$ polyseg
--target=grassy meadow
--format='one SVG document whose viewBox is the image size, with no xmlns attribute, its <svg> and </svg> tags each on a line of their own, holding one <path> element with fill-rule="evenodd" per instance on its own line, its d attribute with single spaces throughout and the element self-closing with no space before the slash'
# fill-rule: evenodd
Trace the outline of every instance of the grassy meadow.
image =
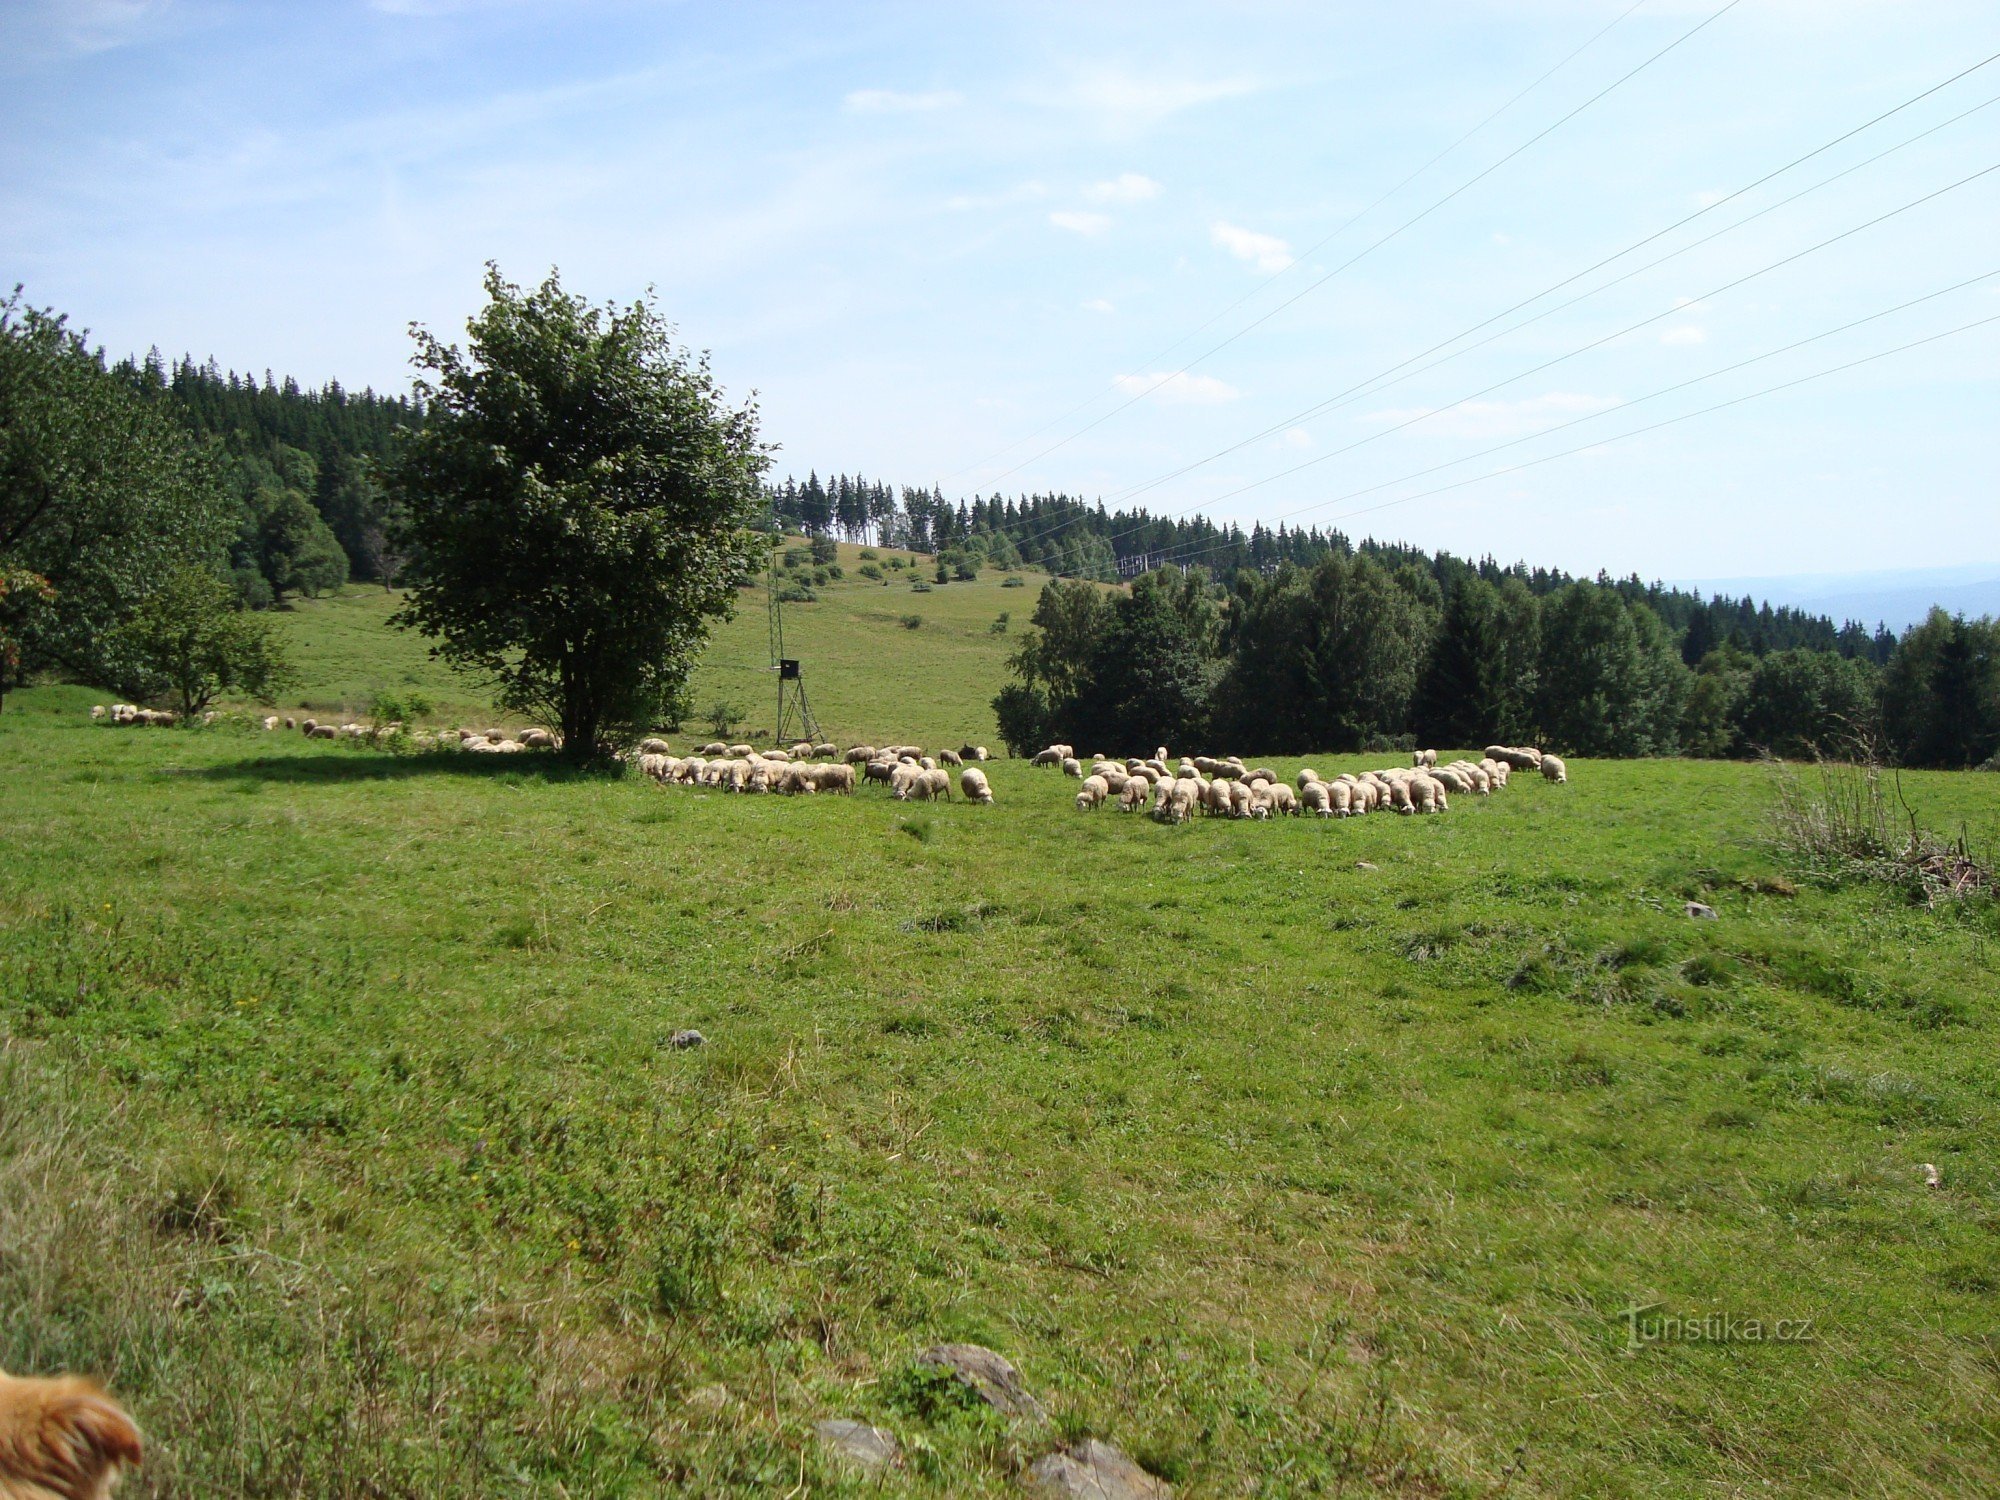
<svg viewBox="0 0 2000 1500">
<path fill-rule="evenodd" d="M 1032 571 L 936 585 L 928 561 L 895 549 L 880 549 L 879 558 L 901 558 L 922 571 L 885 572 L 885 583 L 859 577 L 863 549 L 842 543 L 839 550 L 845 576 L 816 589 L 817 601 L 784 605 L 787 654 L 802 659 L 809 702 L 824 731 L 844 744 L 870 740 L 904 743 L 998 743 L 990 701 L 1006 678 L 1004 660 L 1025 628 L 1046 575 Z M 377 587 L 352 586 L 322 599 L 304 599 L 276 615 L 306 685 L 285 706 L 322 714 L 365 715 L 378 694 L 423 694 L 443 722 L 483 720 L 494 714 L 480 685 L 430 658 L 424 639 L 386 626 L 401 596 Z M 706 740 L 706 713 L 719 700 L 739 707 L 745 733 L 771 729 L 776 707 L 775 677 L 771 671 L 766 590 L 761 582 L 739 592 L 735 615 L 719 627 L 691 683 L 696 717 L 688 731 Z M 933 585 L 927 594 L 912 589 L 913 576 Z"/>
<path fill-rule="evenodd" d="M 1060 1437 L 1103 1436 L 1190 1495 L 1953 1496 L 2000 1492 L 2000 1039 L 1994 902 L 1931 910 L 1880 887 L 1825 888 L 1782 866 L 1768 846 L 1772 772 L 1735 763 L 1573 761 L 1567 787 L 1528 778 L 1434 818 L 1158 824 L 1071 806 L 1074 783 L 1014 761 L 991 766 L 996 806 L 902 807 L 874 787 L 849 798 L 745 798 L 560 770 L 537 756 L 396 755 L 238 728 L 131 732 L 92 725 L 89 690 L 44 686 L 8 698 L 0 740 L 0 1367 L 96 1371 L 132 1404 L 152 1448 L 128 1495 L 332 1496 L 1017 1493 L 1020 1470 Z M 1034 591 L 958 583 L 923 596 L 854 580 L 793 610 L 815 705 L 836 738 L 990 739 L 1002 608 L 1025 621 Z M 478 705 L 408 641 L 382 632 L 383 596 L 355 590 L 288 616 L 315 707 L 421 686 L 448 716 Z M 912 1362 L 944 1339 L 984 1342 L 1011 1358 L 1053 1414 L 1043 1433 L 969 1409 Z M 1900 789 L 1925 823 L 1991 840 L 2000 777 L 1912 773 Z M 763 704 L 761 594 L 704 666 L 701 693 Z M 897 1432 L 904 1462 L 878 1479 L 845 1470 L 815 1442 L 815 1421 L 854 1415 Z M 1630 1307 L 1667 1335 L 1629 1345 Z M 1323 773 L 1381 758 L 1314 757 Z"/>
</svg>

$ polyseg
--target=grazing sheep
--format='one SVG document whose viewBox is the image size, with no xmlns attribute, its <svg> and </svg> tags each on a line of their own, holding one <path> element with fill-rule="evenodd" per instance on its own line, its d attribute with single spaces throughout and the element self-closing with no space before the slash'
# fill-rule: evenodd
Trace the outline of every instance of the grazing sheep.
<svg viewBox="0 0 2000 1500">
<path fill-rule="evenodd" d="M 1282 782 L 1269 783 L 1269 792 L 1276 811 L 1286 815 L 1297 815 L 1300 808 L 1299 798 L 1290 785 Z"/>
<path fill-rule="evenodd" d="M 658 782 L 665 782 L 671 774 L 672 764 L 668 755 L 656 752 L 647 752 L 638 756 L 637 767 L 642 774 Z"/>
<path fill-rule="evenodd" d="M 1074 800 L 1079 811 L 1089 811 L 1097 809 L 1105 801 L 1109 794 L 1108 782 L 1101 776 L 1093 775 L 1083 780 L 1082 785 Z"/>
<path fill-rule="evenodd" d="M 938 763 L 944 766 L 957 768 L 963 765 L 963 757 L 957 752 L 947 749 L 939 751 L 937 758 Z"/>
<path fill-rule="evenodd" d="M 1230 799 L 1230 812 L 1232 817 L 1243 818 L 1250 816 L 1253 797 L 1251 785 L 1245 781 L 1239 779 L 1227 781 L 1228 795 Z"/>
<path fill-rule="evenodd" d="M 774 749 L 764 753 L 763 758 L 782 764 L 789 764 L 794 758 L 790 752 L 780 749 Z"/>
<path fill-rule="evenodd" d="M 1129 778 L 1119 795 L 1119 805 L 1121 810 L 1129 812 L 1144 812 L 1151 803 L 1153 784 L 1151 780 L 1143 776 L 1136 775 Z"/>
<path fill-rule="evenodd" d="M 262 726 L 265 731 L 275 731 L 280 727 L 281 721 L 277 715 L 266 715 L 262 721 Z"/>
<path fill-rule="evenodd" d="M 831 760 L 838 754 L 837 747 L 830 743 L 823 743 L 812 746 L 811 755 L 818 760 Z"/>
<path fill-rule="evenodd" d="M 315 739 L 333 740 L 338 737 L 338 732 L 333 725 L 320 725 L 308 720 L 305 732 L 307 737 Z"/>
<path fill-rule="evenodd" d="M 1315 780 L 1307 782 L 1300 790 L 1299 799 L 1303 811 L 1322 818 L 1332 816 L 1329 789 L 1325 784 Z"/>
<path fill-rule="evenodd" d="M 103 721 L 108 717 L 109 711 L 105 705 L 94 705 L 90 711 L 90 716 L 93 721 Z"/>
<path fill-rule="evenodd" d="M 1232 810 L 1230 790 L 1231 783 L 1220 777 L 1207 782 L 1202 791 L 1202 806 L 1210 816 L 1228 816 Z"/>
<path fill-rule="evenodd" d="M 1317 771 L 1310 767 L 1304 767 L 1299 772 L 1297 778 L 1297 786 L 1302 794 L 1308 785 L 1319 782 L 1321 779 Z"/>
<path fill-rule="evenodd" d="M 1406 778 L 1398 778 L 1390 782 L 1389 801 L 1395 812 L 1402 815 L 1412 815 L 1415 810 L 1411 785 Z"/>
<path fill-rule="evenodd" d="M 1545 780 L 1555 784 L 1566 784 L 1567 779 L 1565 762 L 1557 755 L 1542 755 L 1539 768 Z"/>
<path fill-rule="evenodd" d="M 541 749 L 550 749 L 556 747 L 556 737 L 551 731 L 536 726 L 525 731 L 521 737 L 521 743 L 528 748 Z"/>
<path fill-rule="evenodd" d="M 1353 800 L 1355 793 L 1355 784 L 1345 781 L 1337 781 L 1327 785 L 1325 792 L 1328 810 L 1332 816 L 1342 818 L 1348 817 L 1354 814 Z"/>
<path fill-rule="evenodd" d="M 702 746 L 700 752 L 703 757 L 715 757 L 724 756 L 729 753 L 729 747 L 724 743 L 717 741 L 712 741 Z"/>
<path fill-rule="evenodd" d="M 1154 759 L 1163 763 L 1169 758 L 1169 751 L 1163 746 L 1156 749 L 1154 755 Z"/>
<path fill-rule="evenodd" d="M 1162 786 L 1160 800 L 1154 814 L 1162 821 L 1173 824 L 1181 824 L 1187 821 L 1197 801 L 1199 784 L 1192 777 L 1184 780 L 1175 780 L 1169 786 Z"/>
<path fill-rule="evenodd" d="M 846 763 L 863 765 L 876 758 L 877 753 L 875 747 L 866 745 L 857 745 L 848 748 L 844 753 L 843 758 Z"/>
<path fill-rule="evenodd" d="M 1428 769 L 1437 765 L 1438 755 L 1436 749 L 1424 749 L 1413 752 L 1413 768 Z"/>
<path fill-rule="evenodd" d="M 951 778 L 948 771 L 934 767 L 926 769 L 921 773 L 928 791 L 929 797 L 933 799 L 941 798 L 947 801 L 951 800 Z"/>
<path fill-rule="evenodd" d="M 1438 804 L 1441 799 L 1441 784 L 1427 776 L 1412 777 L 1407 784 L 1411 810 L 1418 814 L 1426 814 L 1438 810 Z"/>
<path fill-rule="evenodd" d="M 973 753 L 966 758 L 983 763 L 989 761 L 991 757 L 988 747 L 981 745 L 973 747 Z"/>
<path fill-rule="evenodd" d="M 1032 766 L 1037 767 L 1060 766 L 1064 758 L 1057 751 L 1053 746 L 1036 754 L 1031 761 Z"/>
<path fill-rule="evenodd" d="M 659 736 L 650 736 L 641 740 L 636 747 L 639 754 L 667 754 L 670 750 L 669 742 Z"/>
<path fill-rule="evenodd" d="M 1275 771 L 1267 767 L 1259 767 L 1247 772 L 1243 779 L 1254 782 L 1260 780 L 1271 783 L 1277 783 L 1280 779 Z"/>
<path fill-rule="evenodd" d="M 863 780 L 893 785 L 895 771 L 902 763 L 890 759 L 880 758 L 868 761 L 864 767 Z"/>
<path fill-rule="evenodd" d="M 1062 773 L 1066 776 L 1080 779 L 1083 774 L 1081 766 L 1078 760 L 1072 756 L 1064 759 L 1061 764 Z"/>
<path fill-rule="evenodd" d="M 961 793 L 967 801 L 980 805 L 992 805 L 993 795 L 985 773 L 976 767 L 966 767 L 961 771 L 959 779 Z"/>
</svg>

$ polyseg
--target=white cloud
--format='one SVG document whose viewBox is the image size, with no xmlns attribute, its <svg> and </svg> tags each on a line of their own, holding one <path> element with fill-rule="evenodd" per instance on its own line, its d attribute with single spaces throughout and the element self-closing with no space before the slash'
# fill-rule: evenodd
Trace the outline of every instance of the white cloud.
<svg viewBox="0 0 2000 1500">
<path fill-rule="evenodd" d="M 1491 237 L 1494 245 L 1504 247 L 1512 244 L 1512 236 L 1502 231 L 1494 231 Z"/>
<path fill-rule="evenodd" d="M 1044 101 L 1085 110 L 1108 117 L 1115 122 L 1136 126 L 1151 123 L 1183 110 L 1236 97 L 1255 91 L 1259 85 L 1247 78 L 1199 79 L 1136 76 L 1117 68 L 1082 72 Z"/>
<path fill-rule="evenodd" d="M 946 206 L 953 211 L 979 210 L 1003 207 L 1040 199 L 1048 195 L 1045 185 L 1035 180 L 1029 180 L 995 193 L 987 194 L 957 194 L 946 200 Z"/>
<path fill-rule="evenodd" d="M 1389 409 L 1367 414 L 1362 420 L 1398 426 L 1422 418 L 1424 431 L 1458 437 L 1488 439 L 1520 436 L 1621 404 L 1619 397 L 1567 392 L 1553 392 L 1512 402 L 1472 401 L 1441 410 L 1430 408 Z"/>
<path fill-rule="evenodd" d="M 1050 213 L 1048 217 L 1051 224 L 1058 228 L 1088 237 L 1098 236 L 1109 230 L 1113 221 L 1108 215 L 1086 211 L 1063 210 Z"/>
<path fill-rule="evenodd" d="M 918 92 L 904 92 L 882 89 L 863 89 L 849 92 L 843 99 L 842 106 L 845 111 L 856 114 L 888 114 L 928 112 L 953 107 L 963 102 L 959 93 L 945 90 Z"/>
<path fill-rule="evenodd" d="M 1110 314 L 1115 312 L 1115 307 L 1109 300 L 1102 298 L 1092 298 L 1080 304 L 1083 310 L 1101 314 Z"/>
<path fill-rule="evenodd" d="M 1311 434 L 1301 427 L 1291 427 L 1283 433 L 1280 440 L 1286 447 L 1301 450 L 1309 449 L 1315 446 L 1315 441 Z"/>
<path fill-rule="evenodd" d="M 1157 198 L 1162 190 L 1158 182 L 1140 173 L 1124 172 L 1116 178 L 1096 183 L 1085 189 L 1084 196 L 1088 201 L 1105 204 L 1133 204 Z"/>
<path fill-rule="evenodd" d="M 1181 372 L 1119 375 L 1112 382 L 1118 390 L 1129 395 L 1151 394 L 1164 403 L 1194 405 L 1222 404 L 1239 398 L 1242 392 L 1220 379 Z"/>
<path fill-rule="evenodd" d="M 1694 193 L 1693 200 L 1698 209 L 1706 209 L 1714 206 L 1730 195 L 1726 192 L 1718 190 L 1708 190 Z"/>
<path fill-rule="evenodd" d="M 1268 274 L 1284 270 L 1293 263 L 1290 245 L 1279 237 L 1250 230 L 1218 220 L 1211 226 L 1212 243 Z"/>
<path fill-rule="evenodd" d="M 1667 329 L 1660 334 L 1659 341 L 1662 345 L 1678 346 L 1697 345 L 1706 342 L 1708 334 L 1705 328 L 1697 325 L 1682 325 Z"/>
</svg>

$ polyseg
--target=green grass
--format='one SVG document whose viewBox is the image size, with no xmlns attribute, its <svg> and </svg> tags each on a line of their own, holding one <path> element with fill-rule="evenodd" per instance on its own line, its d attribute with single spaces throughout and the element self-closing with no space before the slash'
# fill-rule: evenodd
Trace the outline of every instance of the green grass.
<svg viewBox="0 0 2000 1500">
<path fill-rule="evenodd" d="M 538 758 L 405 757 L 232 729 L 121 732 L 89 724 L 87 691 L 43 687 L 8 698 L 0 743 L 0 1367 L 94 1370 L 131 1402 L 154 1445 L 135 1495 L 636 1495 L 869 1488 L 819 1454 L 812 1422 L 851 1414 L 897 1430 L 910 1454 L 890 1493 L 1006 1494 L 1050 1440 L 961 1410 L 910 1368 L 928 1343 L 972 1338 L 1012 1357 L 1066 1434 L 1101 1434 L 1194 1495 L 1377 1493 L 1427 1495 L 1993 1494 L 2000 1183 L 1993 903 L 1931 912 L 1882 889 L 1791 883 L 1765 846 L 1769 773 L 1730 763 L 1572 761 L 1569 787 L 1528 779 L 1436 818 L 1160 825 L 1071 807 L 1074 783 L 1011 761 L 991 767 L 997 806 L 903 807 L 875 788 L 848 798 L 755 799 L 559 771 Z M 973 586 L 883 592 L 883 611 L 965 607 L 877 645 L 858 603 L 821 680 L 855 735 L 957 739 L 996 683 Z M 329 700 L 423 663 L 361 625 L 364 595 L 299 610 Z M 1813 1342 L 1626 1345 L 1621 1308 L 1656 1302 L 1663 1314 L 1813 1320 Z M 1918 773 L 1902 785 L 1927 823 L 1991 827 L 2000 778 Z M 901 648 L 910 675 L 867 717 L 868 651 Z"/>
<path fill-rule="evenodd" d="M 1004 661 L 1027 622 L 1046 574 L 1018 573 L 1026 587 L 1006 588 L 1003 574 L 988 571 L 975 581 L 935 585 L 930 569 L 885 574 L 887 584 L 858 577 L 860 547 L 840 544 L 844 577 L 817 588 L 818 601 L 784 605 L 785 652 L 802 660 L 809 701 L 824 732 L 844 743 L 998 744 L 989 701 L 1005 680 Z M 420 692 L 433 702 L 438 722 L 481 722 L 495 715 L 482 684 L 429 658 L 425 639 L 385 625 L 401 595 L 375 587 L 354 586 L 275 614 L 307 686 L 285 700 L 284 707 L 344 715 L 365 713 L 377 694 Z M 742 710 L 744 732 L 773 729 L 776 699 L 765 588 L 761 582 L 738 593 L 735 616 L 720 625 L 691 683 L 697 718 L 687 726 L 705 740 L 707 711 L 720 699 Z M 912 576 L 933 583 L 929 593 L 913 592 Z M 1004 633 L 991 628 L 1003 612 L 1011 617 Z M 914 555 L 881 548 L 881 559 Z M 921 626 L 906 629 L 904 616 L 918 616 Z"/>
</svg>

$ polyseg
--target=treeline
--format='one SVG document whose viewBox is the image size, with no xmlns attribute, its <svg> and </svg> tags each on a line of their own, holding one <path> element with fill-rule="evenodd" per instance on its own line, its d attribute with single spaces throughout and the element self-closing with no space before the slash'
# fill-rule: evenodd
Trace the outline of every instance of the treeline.
<svg viewBox="0 0 2000 1500">
<path fill-rule="evenodd" d="M 312 596 L 337 588 L 351 578 L 388 583 L 400 564 L 393 548 L 394 516 L 375 474 L 399 432 L 419 422 L 421 411 L 406 397 L 347 392 L 335 381 L 315 391 L 302 388 L 289 376 L 280 383 L 267 370 L 262 380 L 184 358 L 169 369 L 154 350 L 143 361 L 125 360 L 110 368 L 113 375 L 196 437 L 212 444 L 219 481 L 236 502 L 236 529 L 229 545 L 230 571 L 241 599 L 259 608 L 296 593 Z"/>
<path fill-rule="evenodd" d="M 2000 625 L 1935 613 L 1889 645 L 1884 665 L 1822 646 L 1794 645 L 1757 654 L 1727 639 L 1688 663 L 1688 627 L 1677 630 L 1643 593 L 1604 581 L 1570 580 L 1539 592 L 1526 577 L 1411 554 L 1329 551 L 1308 567 L 1284 562 L 1271 572 L 1243 570 L 1225 584 L 1200 571 L 1166 568 L 1142 575 L 1122 594 L 1080 581 L 1053 581 L 1041 592 L 1030 630 L 1008 663 L 1015 677 L 993 702 L 1003 738 L 1017 753 L 1060 741 L 1126 754 L 1134 746 L 1272 754 L 1532 742 L 1583 756 L 1806 754 L 1876 746 L 1900 764 L 1955 767 L 1995 763 L 2000 751 Z"/>
<path fill-rule="evenodd" d="M 823 482 L 814 471 L 803 484 L 792 478 L 768 489 L 774 511 L 786 524 L 814 535 L 838 535 L 855 542 L 902 547 L 1001 568 L 1038 566 L 1059 577 L 1113 582 L 1164 566 L 1193 567 L 1215 580 L 1231 580 L 1246 571 L 1269 575 L 1286 563 L 1310 568 L 1325 558 L 1367 556 L 1395 571 L 1409 566 L 1428 572 L 1443 590 L 1468 568 L 1496 587 L 1513 578 L 1539 598 L 1579 581 L 1561 570 L 1477 560 L 1367 539 L 1356 543 L 1338 530 L 1219 526 L 1206 518 L 1155 517 L 1142 509 L 1114 511 L 1065 495 L 992 496 L 950 503 L 938 488 L 900 487 L 856 476 L 837 475 Z M 1703 596 L 1631 577 L 1617 581 L 1600 575 L 1596 581 L 1649 608 L 1677 638 L 1684 663 L 1697 666 L 1715 646 L 1729 645 L 1759 657 L 1769 652 L 1803 648 L 1884 665 L 1897 640 L 1882 624 L 1873 629 L 1743 597 Z"/>
</svg>

